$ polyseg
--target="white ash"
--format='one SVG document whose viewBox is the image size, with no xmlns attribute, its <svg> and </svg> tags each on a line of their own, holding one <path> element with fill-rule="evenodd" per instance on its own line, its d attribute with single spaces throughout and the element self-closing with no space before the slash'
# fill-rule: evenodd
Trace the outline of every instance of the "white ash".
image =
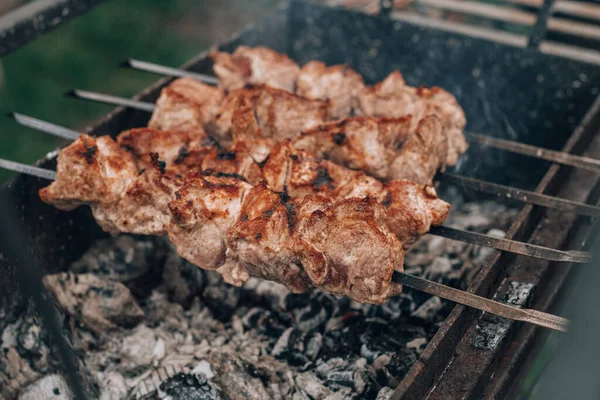
<svg viewBox="0 0 600 400">
<path fill-rule="evenodd" d="M 53 375 L 48 375 L 40 379 L 27 387 L 27 389 L 20 394 L 18 400 L 71 400 L 72 396 L 64 379 L 59 374 L 51 374 Z"/>
<path fill-rule="evenodd" d="M 393 388 L 401 381 L 453 307 L 451 303 L 407 288 L 398 296 L 379 306 L 360 304 L 315 290 L 301 295 L 292 294 L 279 284 L 252 279 L 242 289 L 226 285 L 216 274 L 202 270 L 177 257 L 163 239 L 151 240 L 122 236 L 98 244 L 67 273 L 45 278 L 65 313 L 76 354 L 95 378 L 103 398 L 120 399 L 138 398 L 155 399 L 300 399 L 304 400 L 389 399 Z M 492 251 L 433 236 L 425 236 L 406 255 L 405 269 L 413 274 L 464 289 Z M 0 381 L 20 382 L 6 398 L 12 400 L 23 387 L 39 377 L 53 372 L 39 350 L 41 340 L 36 330 L 11 324 L 2 334 L 2 340 L 29 368 L 31 377 L 2 377 L 2 365 L 0 360 Z M 494 202 L 472 203 L 455 201 L 447 225 L 502 236 L 517 213 Z M 93 312 L 84 312 L 86 302 L 94 304 Z"/>
</svg>

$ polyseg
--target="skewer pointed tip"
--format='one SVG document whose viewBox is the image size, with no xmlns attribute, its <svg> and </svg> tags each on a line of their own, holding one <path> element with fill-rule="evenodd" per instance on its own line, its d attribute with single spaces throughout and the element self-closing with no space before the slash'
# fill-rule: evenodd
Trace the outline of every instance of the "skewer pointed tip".
<svg viewBox="0 0 600 400">
<path fill-rule="evenodd" d="M 15 119 L 16 117 L 16 113 L 14 112 L 6 112 L 5 115 L 6 116 L 10 118 Z"/>
<path fill-rule="evenodd" d="M 77 90 L 75 89 L 69 89 L 71 90 L 67 90 L 64 94 L 65 97 L 78 97 L 77 94 Z"/>
</svg>

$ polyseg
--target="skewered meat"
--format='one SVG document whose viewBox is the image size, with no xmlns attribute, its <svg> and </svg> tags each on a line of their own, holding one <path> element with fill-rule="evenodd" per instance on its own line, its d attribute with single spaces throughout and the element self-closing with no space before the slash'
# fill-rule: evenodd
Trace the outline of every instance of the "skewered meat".
<svg viewBox="0 0 600 400">
<path fill-rule="evenodd" d="M 231 131 L 231 122 L 233 112 L 241 96 L 247 98 L 256 114 L 266 136 L 276 139 L 292 137 L 303 129 L 308 129 L 329 120 L 330 106 L 329 101 L 311 100 L 286 91 L 263 85 L 234 90 L 227 97 L 222 90 L 189 78 L 179 78 L 162 90 L 149 124 L 150 128 L 165 130 L 192 130 L 202 132 L 206 131 L 223 145 L 228 146 L 232 144 Z"/>
<path fill-rule="evenodd" d="M 207 131 L 223 145 L 230 145 L 232 140 L 231 125 L 233 113 L 240 99 L 244 98 L 252 109 L 257 119 L 257 123 L 261 126 L 264 137 L 279 140 L 292 137 L 302 130 L 311 128 L 330 119 L 330 105 L 329 101 L 312 100 L 289 92 L 264 85 L 235 90 L 221 103 L 213 121 L 207 125 Z"/>
<path fill-rule="evenodd" d="M 283 283 L 291 290 L 298 293 L 315 286 L 334 293 L 347 295 L 356 301 L 381 303 L 390 295 L 399 291 L 399 286 L 391 284 L 392 271 L 402 263 L 403 255 L 401 244 L 386 227 L 381 206 L 371 199 L 350 199 L 335 203 L 323 198 L 308 196 L 301 200 L 290 198 L 284 193 L 274 192 L 261 185 L 250 188 L 242 182 L 228 178 L 215 178 L 192 174 L 188 178 L 177 199 L 169 205 L 174 217 L 171 239 L 183 256 L 196 263 L 209 256 L 210 266 L 217 269 L 228 283 L 240 285 L 253 275 Z M 182 250 L 200 249 L 192 254 L 182 254 Z"/>
<path fill-rule="evenodd" d="M 338 65 L 327 67 L 323 62 L 317 61 L 311 61 L 302 67 L 297 79 L 297 93 L 301 95 L 312 99 L 329 100 L 332 102 L 332 116 L 335 118 L 342 118 L 351 115 L 351 111 L 353 99 L 362 89 L 364 85 L 362 76 L 346 65 Z"/>
<path fill-rule="evenodd" d="M 301 132 L 293 141 L 296 148 L 306 151 L 320 158 L 328 159 L 352 169 L 358 169 L 380 179 L 408 179 L 424 184 L 430 184 L 438 168 L 444 169 L 447 150 L 447 140 L 441 124 L 435 116 L 429 115 L 414 124 L 411 117 L 395 118 L 353 117 L 319 126 L 310 130 Z"/>
<path fill-rule="evenodd" d="M 384 80 L 373 86 L 364 86 L 360 77 L 356 72 L 342 65 L 327 67 L 322 62 L 314 61 L 305 65 L 297 76 L 297 92 L 310 98 L 328 99 L 332 101 L 332 116 L 339 118 L 350 116 L 352 111 L 357 115 L 400 118 L 413 115 L 413 132 L 419 120 L 432 113 L 440 119 L 449 139 L 446 165 L 455 165 L 460 155 L 466 151 L 467 143 L 462 133 L 466 125 L 466 120 L 464 112 L 452 94 L 438 87 L 427 88 L 423 87 L 417 88 L 407 86 L 400 72 L 395 70 Z M 217 70 L 225 67 L 220 60 L 228 60 L 227 69 L 236 70 L 230 64 L 237 62 L 232 56 L 225 57 L 224 53 L 219 53 L 222 58 L 213 58 L 215 73 L 221 78 Z M 277 77 L 269 75 L 257 74 L 264 80 L 255 80 L 254 83 L 266 83 L 276 85 Z M 261 52 L 256 52 L 254 57 L 261 57 Z M 289 90 L 294 85 L 287 85 Z M 270 53 L 270 57 L 275 57 Z"/>
<path fill-rule="evenodd" d="M 333 103 L 332 110 L 332 116 L 335 118 L 341 118 L 351 115 L 351 110 L 353 98 L 356 94 L 360 92 L 364 85 L 362 76 L 350 68 L 346 65 L 338 65 L 327 67 L 324 63 L 317 61 L 311 61 L 302 67 L 297 79 L 297 92 L 301 95 L 314 99 L 329 100 Z"/>
<path fill-rule="evenodd" d="M 155 129 L 166 130 L 198 130 L 203 131 L 203 127 L 209 122 L 212 121 L 219 105 L 225 96 L 225 92 L 222 89 L 204 84 L 195 79 L 189 78 L 179 78 L 174 81 L 163 89 L 156 103 L 156 106 L 148 126 Z"/>
<path fill-rule="evenodd" d="M 144 195 L 151 195 L 171 172 L 165 169 L 166 163 L 152 156 L 154 179 L 131 180 L 131 188 L 119 183 L 120 194 L 115 191 L 111 203 L 100 198 L 116 173 L 98 175 L 100 193 L 93 195 L 91 189 L 87 189 L 88 201 L 79 200 L 79 204 L 86 203 L 105 212 L 100 222 L 104 228 L 112 222 L 113 234 L 118 231 L 153 234 L 162 234 L 160 226 L 166 213 L 171 219 L 167 230 L 180 255 L 208 269 L 217 269 L 229 283 L 242 284 L 252 275 L 275 280 L 298 292 L 314 286 L 339 294 L 345 294 L 358 301 L 381 303 L 391 294 L 399 291 L 400 287 L 391 283 L 393 268 L 401 269 L 403 250 L 400 242 L 388 229 L 384 219 L 385 211 L 373 198 L 352 198 L 335 202 L 323 197 L 292 198 L 283 192 L 273 192 L 263 184 L 252 186 L 243 180 L 222 176 L 204 176 L 199 173 L 190 173 L 167 206 L 163 200 L 177 188 L 173 185 L 158 198 L 143 198 L 143 216 L 130 207 L 137 199 L 136 193 L 143 191 Z M 121 151 L 120 158 L 133 162 L 132 154 L 120 148 L 108 138 L 100 138 L 112 146 L 99 146 L 91 163 L 77 150 L 98 144 L 98 140 L 83 136 L 66 149 L 59 161 L 67 166 L 86 160 L 73 172 L 88 178 L 91 173 L 84 170 L 88 165 L 91 171 L 98 171 L 97 165 Z M 40 193 L 51 192 L 53 196 L 41 196 L 48 203 L 64 204 L 62 197 L 67 198 L 73 208 L 75 194 L 60 191 L 70 179 L 81 181 L 81 176 L 65 175 L 70 170 L 60 166 L 55 182 Z M 123 221 L 134 221 L 136 213 L 143 230 Z M 107 155 L 98 154 L 107 149 Z"/>
<path fill-rule="evenodd" d="M 431 226 L 441 225 L 445 220 L 450 208 L 449 204 L 438 198 L 434 188 L 430 186 L 423 186 L 407 180 L 393 180 L 383 183 L 358 171 L 349 170 L 328 160 L 319 161 L 309 153 L 295 149 L 289 140 L 276 145 L 263 168 L 263 175 L 269 187 L 277 191 L 286 190 L 291 196 L 298 197 L 315 194 L 334 200 L 353 198 L 374 198 L 384 207 L 388 227 L 398 238 L 405 248 L 409 248 L 419 238 L 429 230 Z"/>
<path fill-rule="evenodd" d="M 109 201 L 117 200 L 124 189 L 128 187 L 137 175 L 137 169 L 131 157 L 122 157 L 122 152 L 118 145 L 109 137 L 103 137 L 96 139 L 86 135 L 82 135 L 79 139 L 59 153 L 57 161 L 57 180 L 47 187 L 42 189 L 39 194 L 44 202 L 49 203 L 62 210 L 71 210 L 83 204 L 94 203 L 105 199 Z"/>
<path fill-rule="evenodd" d="M 416 88 L 407 86 L 400 72 L 395 70 L 384 80 L 373 86 L 368 86 L 361 90 L 355 98 L 354 110 L 359 115 L 381 116 L 401 118 L 411 114 L 415 122 L 427 115 L 436 115 L 445 126 L 448 138 L 448 153 L 445 161 L 447 165 L 455 165 L 460 155 L 466 151 L 467 145 L 463 132 L 466 124 L 466 120 L 464 112 L 453 95 L 439 87 L 427 88 Z"/>
<path fill-rule="evenodd" d="M 248 84 L 264 84 L 291 92 L 295 91 L 295 84 L 299 69 L 296 63 L 285 55 L 268 48 L 240 46 L 231 54 L 224 52 L 214 51 L 209 54 L 214 63 L 214 72 L 219 78 L 221 86 L 227 90 L 239 89 Z"/>
<path fill-rule="evenodd" d="M 277 191 L 285 191 L 294 197 L 303 197 L 307 195 L 319 195 L 335 200 L 357 197 L 372 197 L 389 209 L 389 226 L 407 249 L 421 236 L 428 231 L 431 225 L 441 225 L 449 212 L 449 204 L 437 198 L 434 188 L 428 186 L 424 187 L 408 180 L 394 180 L 383 183 L 358 171 L 351 170 L 330 161 L 317 158 L 311 153 L 294 148 L 291 141 L 287 140 L 275 144 L 262 168 L 262 175 L 270 188 Z M 234 130 L 241 129 L 247 137 L 262 137 L 260 129 L 251 110 L 240 106 L 236 111 L 232 122 Z M 419 143 L 408 143 L 406 147 L 408 150 Z M 405 162 L 413 161 L 406 153 Z M 437 123 L 436 119 L 432 116 L 430 122 Z M 421 132 L 413 137 L 421 139 Z M 406 215 L 396 215 L 395 213 L 409 213 Z M 410 195 L 405 199 L 402 194 Z M 417 141 L 412 138 L 408 141 Z M 414 171 L 421 170 L 415 167 Z"/>
</svg>

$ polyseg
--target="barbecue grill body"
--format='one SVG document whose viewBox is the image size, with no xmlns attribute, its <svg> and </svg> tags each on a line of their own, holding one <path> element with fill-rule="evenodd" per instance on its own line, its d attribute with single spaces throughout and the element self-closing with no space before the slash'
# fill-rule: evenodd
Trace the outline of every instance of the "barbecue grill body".
<svg viewBox="0 0 600 400">
<path fill-rule="evenodd" d="M 239 45 L 264 45 L 286 53 L 301 64 L 316 58 L 329 64 L 348 63 L 365 77 L 366 82 L 370 84 L 382 79 L 394 69 L 400 69 L 409 85 L 441 86 L 454 94 L 464 108 L 468 119 L 469 130 L 560 150 L 593 103 L 600 84 L 600 72 L 598 67 L 522 49 L 373 16 L 337 9 L 325 8 L 302 2 L 293 2 L 221 46 L 222 50 L 232 51 Z M 42 203 L 36 192 L 49 182 L 39 179 L 21 175 L 0 188 L 0 200 L 9 206 L 1 212 L 12 212 L 20 218 L 32 240 L 33 254 L 42 261 L 47 273 L 63 270 L 83 253 L 93 241 L 106 236 L 96 225 L 87 206 L 71 212 L 63 212 Z M 530 189 L 537 187 L 548 167 L 547 163 L 488 149 L 478 149 L 474 146 L 456 168 L 463 174 Z M 461 309 L 454 312 L 424 353 L 429 356 L 436 355 L 435 360 L 428 360 L 430 369 L 426 371 L 421 365 L 415 366 L 399 386 L 405 398 L 420 398 L 439 377 L 451 356 L 448 349 L 453 349 L 472 322 L 474 314 Z M 125 129 L 145 125 L 149 114 L 133 110 L 117 109 L 93 126 L 89 132 L 98 135 L 109 133 L 115 135 Z M 0 304 L 8 313 L 7 322 L 21 311 L 25 303 L 18 295 L 18 287 L 10 261 L 0 258 Z M 495 253 L 492 263 L 479 276 L 471 289 L 486 294 L 491 290 L 498 276 L 501 262 L 507 263 L 513 259 Z M 508 234 L 528 234 L 536 227 L 541 214 L 526 206 Z M 203 73 L 211 73 L 211 63 L 204 53 L 186 64 L 186 68 Z M 143 100 L 154 101 L 169 79 L 163 79 L 137 96 Z M 55 169 L 55 158 L 53 153 L 38 163 L 41 167 Z M 545 184 L 554 183 L 555 189 L 560 186 L 554 172 Z M 11 227 L 3 227 L 3 234 L 10 234 Z M 585 146 L 585 140 L 576 142 L 579 147 Z"/>
</svg>

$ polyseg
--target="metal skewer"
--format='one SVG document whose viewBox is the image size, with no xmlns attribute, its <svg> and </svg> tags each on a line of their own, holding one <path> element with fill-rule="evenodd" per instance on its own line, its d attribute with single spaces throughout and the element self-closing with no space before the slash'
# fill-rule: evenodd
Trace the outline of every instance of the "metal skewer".
<svg viewBox="0 0 600 400">
<path fill-rule="evenodd" d="M 530 204 L 577 213 L 577 214 L 589 216 L 600 216 L 600 207 L 542 194 L 492 183 L 477 179 L 462 176 L 444 172 L 438 172 L 436 179 L 446 182 L 455 184 L 475 190 L 496 195 L 502 198 L 515 200 Z M 151 103 L 88 91 L 75 89 L 68 92 L 68 95 L 81 99 L 104 103 L 114 105 L 129 107 L 144 111 L 150 112 L 154 109 L 155 105 Z"/>
<path fill-rule="evenodd" d="M 530 309 L 520 309 L 464 291 L 459 290 L 434 282 L 407 274 L 403 272 L 395 271 L 392 278 L 394 282 L 461 304 L 500 316 L 506 318 L 530 323 L 562 332 L 566 331 L 569 321 L 561 317 L 546 313 Z M 50 180 L 54 180 L 57 174 L 53 171 L 3 159 L 0 159 L 0 167 L 13 171 Z"/>
<path fill-rule="evenodd" d="M 504 139 L 496 138 L 472 132 L 464 132 L 465 136 L 470 142 L 499 149 L 568 166 L 579 168 L 596 172 L 600 172 L 600 160 L 571 154 L 526 144 Z M 212 76 L 164 66 L 134 59 L 130 59 L 122 63 L 122 64 L 133 69 L 163 75 L 175 77 L 193 77 L 209 85 L 218 85 L 218 78 Z"/>
<path fill-rule="evenodd" d="M 420 278 L 401 272 L 394 272 L 392 279 L 396 283 L 443 298 L 450 301 L 464 305 L 507 318 L 519 321 L 527 322 L 562 332 L 566 331 L 569 321 L 564 318 L 550 314 L 531 309 L 521 309 L 483 297 L 474 294 L 449 287 L 435 282 Z"/>
<path fill-rule="evenodd" d="M 431 234 L 459 241 L 505 251 L 517 254 L 555 261 L 563 262 L 588 263 L 591 258 L 591 254 L 587 252 L 575 251 L 563 251 L 512 240 L 446 227 L 432 227 L 429 232 Z M 61 134 L 67 133 L 74 137 L 78 137 L 79 133 L 57 125 L 31 117 L 25 116 L 21 114 L 15 113 L 11 115 L 16 118 L 17 122 L 26 122 L 22 125 L 51 134 L 56 134 L 56 128 L 60 129 Z"/>
<path fill-rule="evenodd" d="M 191 77 L 210 85 L 217 86 L 219 82 L 218 78 L 209 75 L 197 73 L 185 70 L 174 68 L 130 58 L 121 63 L 123 66 L 138 70 L 149 72 L 162 75 L 177 77 Z"/>
</svg>

